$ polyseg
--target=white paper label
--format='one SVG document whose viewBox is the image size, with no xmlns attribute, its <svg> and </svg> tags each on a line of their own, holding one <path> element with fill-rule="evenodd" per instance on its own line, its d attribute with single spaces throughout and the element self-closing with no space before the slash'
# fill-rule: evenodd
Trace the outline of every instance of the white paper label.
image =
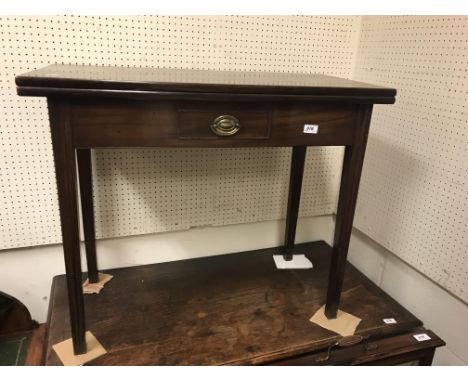
<svg viewBox="0 0 468 382">
<path fill-rule="evenodd" d="M 396 319 L 392 318 L 384 318 L 383 321 L 385 324 L 393 324 L 397 323 Z"/>
<path fill-rule="evenodd" d="M 311 124 L 305 124 L 304 126 L 303 133 L 310 134 L 317 134 L 318 132 L 319 125 Z"/>
<path fill-rule="evenodd" d="M 432 339 L 425 333 L 421 333 L 423 334 L 417 334 L 413 335 L 413 336 L 416 340 L 420 342 L 422 341 L 426 341 Z"/>
</svg>

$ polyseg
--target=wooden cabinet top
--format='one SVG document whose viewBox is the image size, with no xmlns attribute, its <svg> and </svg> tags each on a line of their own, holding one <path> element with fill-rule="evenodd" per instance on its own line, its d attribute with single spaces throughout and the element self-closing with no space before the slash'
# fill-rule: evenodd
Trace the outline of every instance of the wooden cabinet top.
<svg viewBox="0 0 468 382">
<path fill-rule="evenodd" d="M 72 96 L 89 95 L 138 98 L 154 98 L 155 96 L 184 98 L 224 96 L 239 99 L 256 97 L 260 99 L 297 100 L 316 100 L 339 101 L 358 103 L 380 103 L 385 104 L 394 103 L 396 93 L 395 89 L 319 74 L 258 72 L 224 71 L 154 68 L 142 68 L 72 65 L 51 65 L 34 71 L 17 76 L 16 81 L 19 95 L 36 96 L 68 95 Z"/>
<path fill-rule="evenodd" d="M 110 270 L 114 278 L 99 295 L 85 295 L 89 328 L 99 339 L 108 352 L 90 365 L 183 365 L 269 364 L 281 361 L 295 363 L 294 358 L 325 350 L 340 339 L 339 335 L 310 322 L 310 318 L 324 302 L 332 249 L 324 242 L 297 244 L 295 249 L 305 254 L 315 264 L 313 269 L 291 270 L 277 270 L 271 254 L 281 252 L 281 247 L 231 254 Z M 344 281 L 344 291 L 341 309 L 362 319 L 355 333 L 364 337 L 366 342 L 405 333 L 421 325 L 420 321 L 348 263 Z M 51 313 L 49 317 L 46 365 L 61 364 L 51 346 L 70 337 L 70 327 L 64 317 L 68 317 L 66 278 L 58 275 L 54 278 L 51 296 Z M 409 336 L 405 348 L 428 345 Z M 387 346 L 374 349 L 377 353 L 389 355 L 398 348 L 394 345 L 391 349 Z M 364 349 L 354 348 L 354 360 L 362 355 L 372 358 L 371 353 Z M 384 323 L 383 318 L 393 317 L 398 322 L 390 325 Z M 431 346 L 442 345 L 440 340 Z"/>
</svg>

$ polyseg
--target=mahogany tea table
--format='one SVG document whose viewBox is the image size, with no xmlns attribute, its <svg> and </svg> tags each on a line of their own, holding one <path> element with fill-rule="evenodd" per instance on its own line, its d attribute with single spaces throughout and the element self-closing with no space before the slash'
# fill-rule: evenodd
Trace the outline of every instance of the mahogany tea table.
<svg viewBox="0 0 468 382">
<path fill-rule="evenodd" d="M 98 274 L 96 258 L 92 192 L 90 150 L 94 148 L 139 147 L 292 147 L 292 154 L 285 238 L 282 252 L 286 260 L 292 260 L 306 151 L 307 146 L 344 146 L 345 150 L 326 300 L 326 315 L 330 318 L 336 317 L 342 289 L 347 255 L 373 104 L 394 104 L 396 93 L 394 89 L 317 74 L 305 74 L 167 69 L 129 68 L 63 65 L 53 65 L 15 77 L 19 96 L 47 97 L 58 192 L 67 282 L 71 328 L 75 354 L 86 353 L 85 316 L 80 259 L 77 190 L 79 184 L 89 280 L 97 282 Z"/>
</svg>

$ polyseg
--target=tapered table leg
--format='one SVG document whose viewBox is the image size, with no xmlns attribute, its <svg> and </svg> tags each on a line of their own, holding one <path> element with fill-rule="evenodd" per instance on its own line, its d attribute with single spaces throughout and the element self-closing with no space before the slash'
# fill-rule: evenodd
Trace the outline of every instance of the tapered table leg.
<svg viewBox="0 0 468 382">
<path fill-rule="evenodd" d="M 78 216 L 75 151 L 73 144 L 71 127 L 69 121 L 69 102 L 52 98 L 48 100 L 49 115 L 54 156 L 61 224 L 67 283 L 71 328 L 74 354 L 86 354 L 84 301 L 82 287 L 82 277 L 80 257 L 80 249 Z"/>
<path fill-rule="evenodd" d="M 336 220 L 333 249 L 329 277 L 325 313 L 328 318 L 336 318 L 338 308 L 342 289 L 347 256 L 352 228 L 354 215 L 358 193 L 360 178 L 363 164 L 372 109 L 372 105 L 362 105 L 360 107 L 353 145 L 346 146 L 343 164 L 342 174 Z"/>
<path fill-rule="evenodd" d="M 292 157 L 291 162 L 290 177 L 286 223 L 285 242 L 285 252 L 283 256 L 286 261 L 292 260 L 296 231 L 302 184 L 303 175 L 306 152 L 306 146 L 295 146 L 292 150 Z"/>
<path fill-rule="evenodd" d="M 94 283 L 99 281 L 96 254 L 95 232 L 94 219 L 93 197 L 92 182 L 92 174 L 91 149 L 77 149 L 77 159 L 79 179 L 80 194 L 82 215 L 86 254 L 89 282 Z"/>
<path fill-rule="evenodd" d="M 421 358 L 420 359 L 418 365 L 419 366 L 431 366 L 432 364 L 435 352 L 435 348 L 431 348 L 433 349 L 428 350 L 426 355 Z"/>
</svg>

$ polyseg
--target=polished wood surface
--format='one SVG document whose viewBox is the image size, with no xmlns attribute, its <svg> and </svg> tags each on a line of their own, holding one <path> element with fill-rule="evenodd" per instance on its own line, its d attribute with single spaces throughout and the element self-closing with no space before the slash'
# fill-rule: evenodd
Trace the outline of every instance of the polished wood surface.
<svg viewBox="0 0 468 382">
<path fill-rule="evenodd" d="M 430 366 L 434 355 L 435 349 L 445 345 L 444 341 L 431 331 L 423 328 L 416 328 L 408 333 L 392 336 L 387 336 L 379 339 L 371 340 L 365 340 L 355 346 L 345 347 L 332 347 L 330 352 L 326 351 L 307 354 L 271 363 L 271 365 L 284 366 L 311 366 L 346 365 L 390 366 L 399 365 L 404 363 L 417 361 L 419 366 Z M 424 333 L 429 334 L 430 340 L 419 342 L 414 338 L 414 334 L 419 334 Z"/>
<path fill-rule="evenodd" d="M 95 236 L 94 212 L 93 199 L 92 176 L 92 172 L 91 149 L 78 149 L 76 151 L 79 180 L 80 196 L 82 215 L 85 247 L 89 282 L 94 283 L 99 281 L 97 262 Z"/>
<path fill-rule="evenodd" d="M 309 318 L 325 303 L 327 278 L 332 248 L 322 241 L 296 245 L 295 250 L 306 255 L 314 263 L 314 268 L 306 270 L 276 270 L 272 254 L 280 252 L 283 247 L 134 267 L 108 270 L 115 278 L 97 295 L 86 295 L 88 329 L 96 335 L 109 353 L 89 363 L 93 365 L 194 365 L 253 364 L 298 363 L 299 359 L 313 352 L 323 352 L 341 336 L 310 322 Z M 356 334 L 366 337 L 355 349 L 359 349 L 365 343 L 404 334 L 421 325 L 420 321 L 366 278 L 348 263 L 344 279 L 342 309 L 361 318 Z M 51 345 L 70 337 L 69 318 L 65 275 L 54 278 L 50 302 L 49 333 L 46 361 L 47 365 L 60 365 Z M 379 351 L 383 357 L 388 352 L 381 347 L 370 353 L 361 352 L 369 360 L 377 360 Z M 398 351 L 418 349 L 418 345 L 407 341 Z M 394 317 L 398 323 L 387 325 L 381 319 Z"/>
<path fill-rule="evenodd" d="M 218 141 L 223 140 L 243 140 L 248 141 L 252 139 L 259 139 L 266 140 L 270 138 L 271 124 L 271 105 L 258 103 L 254 104 L 247 103 L 219 102 L 202 103 L 190 102 L 190 103 L 178 105 L 176 112 L 176 126 L 178 138 L 184 138 L 192 140 L 214 140 Z M 213 132 L 210 127 L 218 117 L 226 116 L 235 117 L 239 124 L 239 130 L 231 136 L 220 136 Z"/>
<path fill-rule="evenodd" d="M 76 158 L 78 162 L 87 258 L 91 278 L 95 279 L 98 270 L 95 249 L 91 175 L 89 149 L 97 147 L 293 147 L 293 156 L 285 240 L 284 254 L 289 260 L 294 242 L 305 151 L 307 146 L 346 146 L 345 151 L 328 290 L 326 302 L 326 313 L 329 318 L 335 317 L 339 306 L 350 236 L 373 103 L 394 103 L 396 90 L 322 75 L 243 72 L 235 72 L 54 65 L 16 77 L 18 94 L 47 96 L 48 101 L 57 180 L 70 304 L 72 332 L 76 353 L 85 352 L 84 333 L 86 329 L 82 291 L 77 208 Z M 213 123 L 227 117 L 236 128 L 230 136 L 220 136 Z M 319 129 L 312 133 L 304 131 L 306 125 L 316 125 Z"/>
<path fill-rule="evenodd" d="M 226 94 L 230 97 L 254 95 L 258 98 L 264 96 L 278 96 L 269 98 L 284 99 L 294 96 L 312 99 L 319 97 L 323 99 L 355 101 L 373 103 L 394 103 L 395 89 L 387 88 L 350 80 L 318 74 L 302 73 L 286 73 L 221 71 L 182 69 L 110 67 L 103 66 L 52 65 L 18 76 L 16 80 L 19 95 L 49 96 L 58 95 L 104 95 L 108 97 L 116 95 L 155 96 L 162 91 L 167 98 L 170 92 L 188 94 L 201 93 L 206 97 L 212 95 Z"/>
<path fill-rule="evenodd" d="M 275 146 L 279 147 L 301 145 L 315 146 L 320 145 L 347 145 L 353 143 L 355 126 L 358 119 L 357 106 L 339 103 L 322 105 L 318 104 L 289 103 L 285 104 L 264 104 L 241 102 L 209 102 L 137 101 L 108 100 L 99 102 L 74 100 L 71 112 L 71 121 L 76 147 L 230 147 Z M 209 129 L 215 117 L 227 114 L 237 117 L 242 128 L 233 136 L 223 137 L 217 136 Z M 319 124 L 318 134 L 303 134 L 304 124 Z"/>
<path fill-rule="evenodd" d="M 286 220 L 286 225 L 284 245 L 285 245 L 284 255 L 284 259 L 288 261 L 292 260 L 294 248 L 298 216 L 302 186 L 303 175 L 307 148 L 306 146 L 297 146 L 292 149 L 289 186 Z"/>
<path fill-rule="evenodd" d="M 38 324 L 35 320 L 33 320 L 27 307 L 20 301 L 14 297 L 0 291 L 0 336 L 11 335 L 20 332 L 29 331 L 37 328 Z"/>
<path fill-rule="evenodd" d="M 358 122 L 355 127 L 354 145 L 346 146 L 343 162 L 342 175 L 338 203 L 334 236 L 333 252 L 331 264 L 331 269 L 328 283 L 327 302 L 325 313 L 328 318 L 335 318 L 337 313 L 340 297 L 347 256 L 353 223 L 354 214 L 357 200 L 360 179 L 364 158 L 370 124 L 370 120 L 372 111 L 372 105 L 362 105 L 359 109 L 359 115 Z"/>
<path fill-rule="evenodd" d="M 80 254 L 79 221 L 77 199 L 76 158 L 70 122 L 70 103 L 59 99 L 48 99 L 48 106 L 52 140 L 60 213 L 65 265 L 67 276 L 67 288 L 69 300 L 70 322 L 75 354 L 81 354 L 86 353 L 85 331 L 85 319 L 82 284 L 82 276 Z"/>
</svg>

